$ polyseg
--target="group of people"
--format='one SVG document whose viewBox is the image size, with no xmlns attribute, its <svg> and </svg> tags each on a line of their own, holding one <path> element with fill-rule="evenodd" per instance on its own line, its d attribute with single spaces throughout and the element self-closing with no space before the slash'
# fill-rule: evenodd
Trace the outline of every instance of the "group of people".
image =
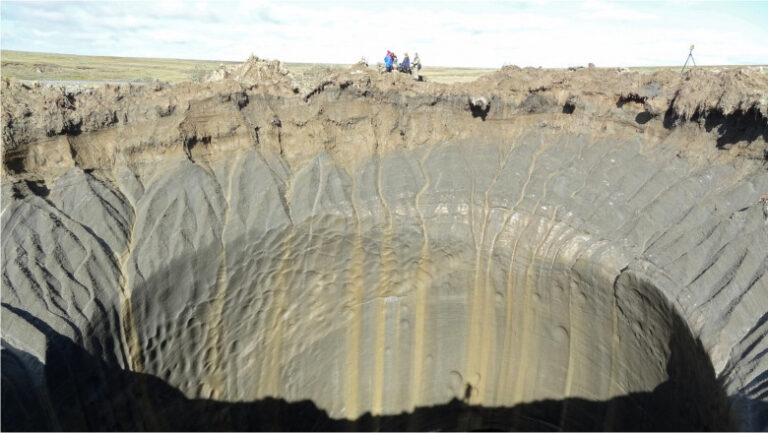
<svg viewBox="0 0 768 433">
<path fill-rule="evenodd" d="M 414 75 L 414 78 L 418 80 L 418 72 L 421 68 L 421 62 L 418 54 L 416 52 L 412 63 L 409 57 L 408 53 L 404 53 L 402 62 L 398 63 L 398 59 L 395 53 L 388 50 L 384 60 L 384 64 L 386 72 L 390 72 L 394 69 L 400 72 L 406 73 Z"/>
</svg>

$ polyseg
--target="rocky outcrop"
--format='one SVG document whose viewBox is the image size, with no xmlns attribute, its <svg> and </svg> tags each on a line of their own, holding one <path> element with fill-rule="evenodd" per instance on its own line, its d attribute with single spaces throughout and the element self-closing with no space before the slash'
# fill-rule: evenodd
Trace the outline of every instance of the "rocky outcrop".
<svg viewBox="0 0 768 433">
<path fill-rule="evenodd" d="M 596 69 L 549 71 L 509 67 L 465 85 L 419 83 L 402 74 L 379 74 L 359 65 L 304 86 L 302 79 L 250 60 L 259 80 L 223 79 L 200 84 L 115 86 L 81 89 L 3 82 L 2 282 L 3 428 L 240 429 L 270 428 L 459 429 L 759 429 L 767 427 L 768 205 L 759 199 L 767 191 L 768 75 L 752 70 L 643 75 Z"/>
</svg>

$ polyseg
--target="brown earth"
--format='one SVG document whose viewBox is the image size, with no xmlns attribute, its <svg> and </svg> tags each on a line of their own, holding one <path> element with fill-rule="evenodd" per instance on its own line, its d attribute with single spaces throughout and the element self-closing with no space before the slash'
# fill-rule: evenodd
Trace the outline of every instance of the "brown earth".
<svg viewBox="0 0 768 433">
<path fill-rule="evenodd" d="M 478 121 L 502 121 L 518 114 L 565 113 L 562 121 L 579 122 L 585 119 L 608 119 L 635 127 L 640 132 L 652 130 L 662 135 L 677 125 L 694 125 L 716 133 L 724 149 L 752 158 L 765 158 L 765 140 L 753 141 L 763 133 L 768 115 L 768 75 L 756 69 L 692 70 L 684 74 L 662 71 L 649 75 L 616 70 L 595 69 L 547 70 L 509 66 L 470 83 L 451 85 L 416 81 L 401 73 L 381 74 L 361 64 L 323 77 L 293 76 L 277 61 L 266 61 L 253 57 L 237 67 L 215 71 L 206 83 L 104 85 L 96 87 L 59 86 L 2 81 L 2 108 L 4 176 L 23 178 L 48 178 L 62 173 L 75 164 L 87 169 L 108 169 L 119 154 L 137 163 L 151 154 L 171 152 L 204 153 L 215 147 L 259 145 L 282 153 L 290 163 L 299 163 L 319 145 L 341 161 L 358 160 L 372 153 L 465 137 L 465 131 L 477 129 Z"/>
</svg>

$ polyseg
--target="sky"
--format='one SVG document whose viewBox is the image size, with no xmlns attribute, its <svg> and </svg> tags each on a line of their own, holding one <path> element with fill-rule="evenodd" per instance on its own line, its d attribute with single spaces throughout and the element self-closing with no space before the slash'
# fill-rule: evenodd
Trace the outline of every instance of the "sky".
<svg viewBox="0 0 768 433">
<path fill-rule="evenodd" d="M 1 1 L 0 6 L 0 49 L 91 55 L 244 61 L 252 53 L 262 58 L 311 63 L 354 63 L 364 56 L 371 64 L 381 61 L 388 49 L 398 54 L 418 52 L 424 66 L 460 66 L 497 68 L 505 65 L 559 67 L 586 65 L 591 62 L 599 66 L 652 66 L 681 64 L 687 59 L 689 45 L 695 44 L 693 55 L 697 64 L 768 64 L 768 1 L 553 1 L 361 1 L 143 1 L 41 2 Z"/>
</svg>

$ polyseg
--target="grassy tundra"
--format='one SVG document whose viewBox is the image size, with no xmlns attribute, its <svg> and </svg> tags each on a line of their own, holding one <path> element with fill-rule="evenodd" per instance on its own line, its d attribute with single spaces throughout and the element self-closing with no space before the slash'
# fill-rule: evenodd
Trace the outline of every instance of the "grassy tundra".
<svg viewBox="0 0 768 433">
<path fill-rule="evenodd" d="M 67 81 L 126 82 L 147 82 L 156 79 L 163 81 L 174 82 L 201 80 L 209 72 L 222 64 L 233 65 L 241 62 L 233 62 L 175 59 L 87 56 L 2 50 L 0 56 L 2 78 L 14 78 L 28 80 Z M 468 82 L 496 69 L 444 67 L 433 67 L 425 66 L 421 72 L 429 81 L 444 83 Z M 305 73 L 316 74 L 348 66 L 344 65 L 298 63 L 285 63 L 285 67 L 293 73 Z M 649 73 L 662 69 L 680 70 L 680 66 L 669 66 L 665 67 L 638 67 L 629 69 L 636 72 Z"/>
<path fill-rule="evenodd" d="M 0 57 L 2 79 L 9 77 L 28 80 L 75 81 L 112 81 L 123 82 L 160 80 L 174 82 L 193 79 L 196 72 L 213 70 L 224 62 L 172 59 L 162 59 L 92 56 L 84 56 L 64 54 L 43 53 L 2 50 Z"/>
<path fill-rule="evenodd" d="M 199 79 L 222 64 L 233 65 L 241 62 L 229 62 L 198 60 L 88 56 L 4 50 L 0 51 L 1 71 L 2 78 L 14 78 L 28 80 L 70 81 L 145 82 L 155 79 L 171 82 L 177 82 Z M 421 72 L 431 81 L 449 83 L 470 81 L 494 69 L 424 67 Z M 285 67 L 293 73 L 301 73 L 345 67 L 351 65 L 323 65 L 304 63 L 285 63 Z"/>
</svg>

